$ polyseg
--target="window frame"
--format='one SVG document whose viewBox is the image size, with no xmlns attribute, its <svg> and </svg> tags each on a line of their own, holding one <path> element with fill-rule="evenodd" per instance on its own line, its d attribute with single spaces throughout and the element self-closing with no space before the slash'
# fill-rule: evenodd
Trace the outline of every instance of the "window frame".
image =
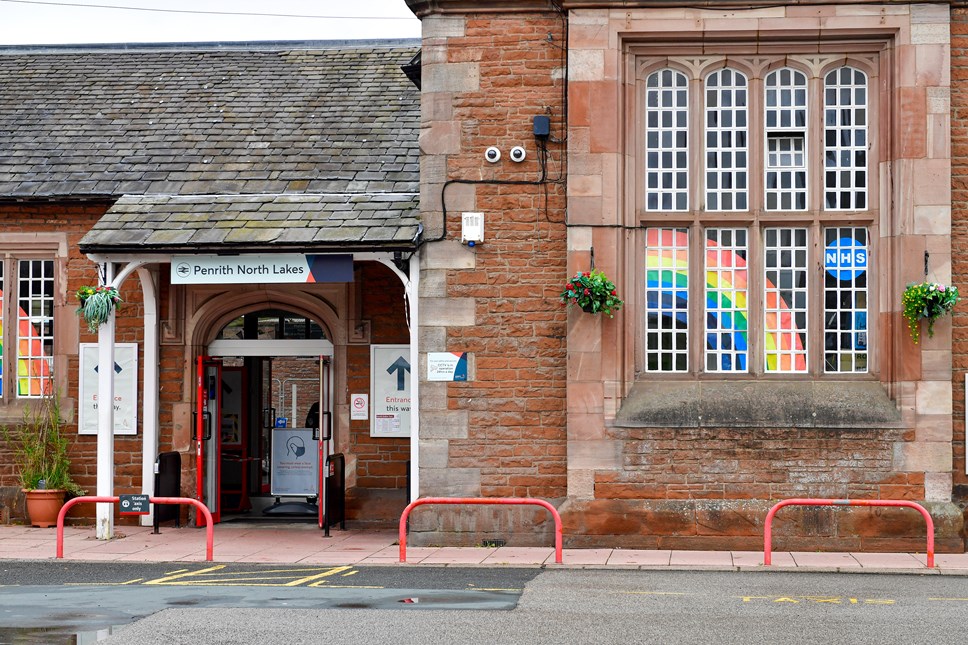
<svg viewBox="0 0 968 645">
<path fill-rule="evenodd" d="M 636 302 L 641 301 L 640 315 L 633 316 L 636 379 L 724 380 L 779 379 L 783 380 L 848 379 L 872 380 L 879 378 L 881 355 L 890 349 L 877 329 L 880 310 L 876 276 L 888 268 L 877 243 L 879 239 L 878 167 L 881 162 L 878 110 L 883 88 L 879 85 L 882 66 L 878 46 L 846 44 L 843 53 L 824 55 L 771 55 L 689 56 L 683 48 L 677 48 L 676 56 L 654 55 L 662 45 L 632 47 L 635 75 L 635 110 L 644 110 L 631 134 L 630 144 L 637 146 L 630 176 L 630 193 L 635 205 L 630 224 L 637 229 L 635 267 Z M 808 229 L 808 368 L 802 373 L 765 372 L 763 290 L 763 232 L 770 227 L 804 227 Z M 838 227 L 866 227 L 868 238 L 868 266 L 879 268 L 867 273 L 867 372 L 825 372 L 823 229 Z M 689 294 L 689 366 L 686 372 L 647 371 L 645 277 L 646 228 L 685 227 L 689 232 L 690 289 Z M 746 228 L 748 232 L 749 307 L 748 368 L 746 372 L 706 371 L 705 332 L 705 246 L 706 228 Z M 644 90 L 649 74 L 668 67 L 686 75 L 689 100 L 689 211 L 651 211 L 646 208 L 644 149 L 646 127 Z M 779 68 L 793 68 L 807 75 L 807 128 L 804 140 L 807 151 L 807 210 L 766 210 L 766 176 L 765 77 Z M 827 209 L 825 199 L 825 80 L 828 72 L 847 66 L 862 71 L 867 80 L 866 105 L 866 206 L 863 210 Z M 706 210 L 706 76 L 726 66 L 746 76 L 747 104 L 747 211 Z"/>
<path fill-rule="evenodd" d="M 20 296 L 19 290 L 20 286 L 19 261 L 51 261 L 53 281 L 51 371 L 53 387 L 62 387 L 65 382 L 64 376 L 57 376 L 66 369 L 66 361 L 64 356 L 65 336 L 70 327 L 70 322 L 65 314 L 66 296 L 66 269 L 68 250 L 66 235 L 53 233 L 7 233 L 0 245 L 0 261 L 3 265 L 4 287 L 3 299 L 0 314 L 3 324 L 3 334 L 2 341 L 4 349 L 14 347 L 13 351 L 4 351 L 0 359 L 3 363 L 3 380 L 0 386 L 0 408 L 13 411 L 20 410 L 38 396 L 21 396 L 17 390 L 17 372 L 19 356 L 19 334 L 18 315 Z M 16 412 L 3 415 L 4 419 Z"/>
</svg>

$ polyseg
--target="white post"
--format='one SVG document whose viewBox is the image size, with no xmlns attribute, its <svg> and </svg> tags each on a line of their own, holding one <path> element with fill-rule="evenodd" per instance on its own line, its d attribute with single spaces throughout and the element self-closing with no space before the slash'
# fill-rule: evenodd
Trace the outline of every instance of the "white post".
<svg viewBox="0 0 968 645">
<path fill-rule="evenodd" d="M 410 257 L 409 264 L 409 279 L 405 283 L 405 296 L 409 305 L 408 325 L 410 337 L 411 391 L 410 429 L 411 433 L 410 442 L 410 489 L 408 493 L 408 501 L 415 501 L 419 496 L 419 424 L 420 419 L 419 408 L 419 377 L 420 371 L 418 338 L 419 340 L 419 314 L 418 310 L 419 296 L 419 277 L 420 273 L 419 256 L 419 250 Z"/>
<path fill-rule="evenodd" d="M 144 358 L 142 395 L 143 405 L 142 415 L 143 441 L 142 478 L 142 493 L 151 496 L 155 495 L 154 484 L 154 470 L 158 455 L 159 435 L 158 403 L 159 397 L 159 358 L 158 293 L 156 281 L 156 272 L 143 267 L 137 269 L 144 296 Z M 154 505 L 148 505 L 152 513 L 141 517 L 141 523 L 144 527 L 153 525 Z"/>
<path fill-rule="evenodd" d="M 97 491 L 97 496 L 113 496 L 114 464 L 114 383 L 115 313 L 113 307 L 107 321 L 98 328 L 98 388 Z M 98 503 L 96 509 L 96 539 L 106 540 L 113 538 L 114 504 Z M 115 274 L 114 262 L 104 262 L 102 266 L 104 270 L 103 285 L 113 285 Z"/>
</svg>

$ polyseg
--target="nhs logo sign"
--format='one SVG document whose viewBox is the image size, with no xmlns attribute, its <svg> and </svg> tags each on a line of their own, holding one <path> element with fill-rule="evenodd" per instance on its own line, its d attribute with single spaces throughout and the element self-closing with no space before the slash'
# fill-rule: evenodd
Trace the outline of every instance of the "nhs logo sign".
<svg viewBox="0 0 968 645">
<path fill-rule="evenodd" d="M 851 281 L 865 272 L 867 268 L 868 252 L 866 246 L 851 238 L 841 238 L 828 245 L 824 252 L 825 268 L 828 273 L 841 281 Z"/>
</svg>

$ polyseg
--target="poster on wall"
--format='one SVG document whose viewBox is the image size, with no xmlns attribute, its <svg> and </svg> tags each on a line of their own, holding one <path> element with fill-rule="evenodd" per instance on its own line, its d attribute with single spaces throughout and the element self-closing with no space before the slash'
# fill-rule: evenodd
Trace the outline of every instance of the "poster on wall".
<svg viewBox="0 0 968 645">
<path fill-rule="evenodd" d="M 427 381 L 467 381 L 467 352 L 427 352 Z"/>
<path fill-rule="evenodd" d="M 410 345 L 371 345 L 370 374 L 371 378 L 370 423 L 370 437 L 410 437 L 411 382 Z"/>
<path fill-rule="evenodd" d="M 137 435 L 137 382 L 138 368 L 137 364 L 138 348 L 137 343 L 119 343 L 115 345 L 114 386 L 114 435 Z M 96 435 L 98 428 L 98 375 L 100 367 L 98 363 L 98 345 L 94 343 L 82 343 L 79 345 L 80 355 L 79 366 L 78 427 L 80 435 Z"/>
<path fill-rule="evenodd" d="M 314 496 L 318 494 L 318 441 L 313 438 L 314 428 L 294 428 L 278 427 L 273 429 L 271 452 L 270 494 L 276 496 Z"/>
</svg>

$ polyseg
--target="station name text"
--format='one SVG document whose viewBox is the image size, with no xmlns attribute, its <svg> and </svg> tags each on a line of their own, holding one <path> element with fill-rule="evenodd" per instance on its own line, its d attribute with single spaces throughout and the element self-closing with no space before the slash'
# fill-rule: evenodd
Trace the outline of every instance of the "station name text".
<svg viewBox="0 0 968 645">
<path fill-rule="evenodd" d="M 287 263 L 278 265 L 261 264 L 257 265 L 233 264 L 228 263 L 218 266 L 210 266 L 192 265 L 192 276 L 251 276 L 284 275 L 296 276 L 305 275 L 307 270 L 306 266 L 292 265 Z"/>
</svg>

